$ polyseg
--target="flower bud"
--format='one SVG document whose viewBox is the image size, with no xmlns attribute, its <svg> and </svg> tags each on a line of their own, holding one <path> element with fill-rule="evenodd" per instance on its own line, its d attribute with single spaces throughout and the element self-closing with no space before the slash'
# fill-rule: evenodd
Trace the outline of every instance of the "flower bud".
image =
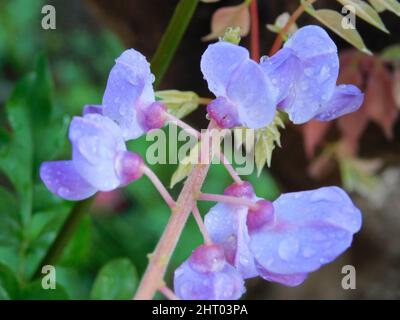
<svg viewBox="0 0 400 320">
<path fill-rule="evenodd" d="M 165 104 L 158 102 L 154 102 L 148 106 L 144 109 L 140 109 L 138 112 L 138 119 L 140 124 L 144 131 L 148 131 L 154 129 L 158 129 L 164 126 L 165 120 L 166 120 L 165 116 L 166 108 Z"/>
<path fill-rule="evenodd" d="M 207 111 L 211 119 L 215 121 L 220 128 L 232 128 L 239 125 L 238 116 L 236 108 L 229 100 L 224 97 L 218 97 L 211 102 L 207 107 Z"/>
<path fill-rule="evenodd" d="M 129 151 L 126 151 L 118 153 L 116 160 L 115 168 L 118 176 L 121 182 L 121 185 L 125 185 L 130 183 L 140 178 L 143 174 L 142 168 L 144 164 L 143 159 L 137 154 Z"/>
<path fill-rule="evenodd" d="M 224 194 L 227 195 L 237 197 L 241 197 L 250 198 L 250 199 L 256 195 L 252 186 L 249 182 L 245 181 L 241 183 L 234 183 L 229 186 L 224 190 Z"/>
<path fill-rule="evenodd" d="M 213 272 L 217 272 L 221 270 L 224 266 L 226 262 L 223 249 L 219 246 L 215 245 L 202 245 L 194 250 L 190 258 L 189 257 L 189 262 L 192 268 L 198 272 L 202 273 Z"/>
<path fill-rule="evenodd" d="M 256 204 L 256 209 L 250 209 L 247 216 L 247 225 L 249 233 L 253 231 L 257 230 L 265 226 L 270 226 L 274 225 L 275 221 L 275 217 L 274 208 L 272 202 L 265 200 L 259 200 Z"/>
</svg>

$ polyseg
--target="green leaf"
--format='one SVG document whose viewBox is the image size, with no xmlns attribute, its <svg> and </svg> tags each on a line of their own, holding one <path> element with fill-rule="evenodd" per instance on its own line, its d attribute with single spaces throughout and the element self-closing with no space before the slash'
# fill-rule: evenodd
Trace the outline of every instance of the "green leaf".
<svg viewBox="0 0 400 320">
<path fill-rule="evenodd" d="M 10 141 L 11 140 L 10 135 L 5 129 L 1 127 L 0 130 L 0 157 L 6 152 Z"/>
<path fill-rule="evenodd" d="M 229 42 L 237 45 L 240 43 L 241 39 L 241 28 L 239 27 L 228 27 L 221 38 L 222 42 L 223 41 Z"/>
<path fill-rule="evenodd" d="M 137 286 L 138 279 L 135 267 L 134 267 L 129 259 L 121 258 L 110 261 L 102 267 L 97 276 L 91 292 L 91 299 L 102 300 L 114 300 L 131 299 Z"/>
<path fill-rule="evenodd" d="M 256 141 L 254 149 L 255 159 L 258 174 L 259 176 L 266 162 L 269 168 L 271 164 L 272 154 L 276 146 L 276 145 L 281 146 L 280 141 L 280 137 L 281 135 L 279 129 L 284 128 L 284 124 L 281 118 L 279 113 L 277 113 L 273 121 L 270 125 L 265 128 L 257 129 L 256 132 Z"/>
<path fill-rule="evenodd" d="M 390 33 L 389 32 L 382 21 L 378 14 L 373 7 L 372 7 L 365 2 L 360 0 L 336 0 L 339 2 L 343 5 L 348 5 L 352 6 L 355 10 L 355 14 L 365 21 L 369 23 L 382 31 L 386 33 Z"/>
<path fill-rule="evenodd" d="M 379 184 L 379 180 L 374 173 L 381 166 L 381 162 L 378 160 L 365 160 L 359 159 L 342 157 L 338 159 L 339 163 L 342 181 L 343 184 L 346 189 L 351 192 L 356 192 L 363 196 L 368 197 L 374 190 Z"/>
<path fill-rule="evenodd" d="M 151 67 L 152 71 L 155 76 L 155 80 L 154 87 L 157 88 L 168 68 L 186 30 L 198 4 L 199 0 L 180 0 L 176 7 L 167 27 L 163 35 L 156 51 L 151 61 Z"/>
<path fill-rule="evenodd" d="M 82 265 L 85 260 L 87 259 L 89 251 L 90 251 L 92 235 L 92 222 L 90 216 L 85 216 L 82 220 L 70 241 L 69 241 L 67 246 L 65 247 L 63 255 L 59 263 L 64 266 L 75 266 Z"/>
<path fill-rule="evenodd" d="M 172 188 L 179 182 L 186 178 L 191 172 L 193 168 L 194 164 L 198 163 L 200 148 L 199 150 L 200 145 L 201 144 L 197 143 L 192 148 L 189 153 L 185 158 L 181 160 L 178 166 L 178 167 L 171 177 L 170 188 Z"/>
<path fill-rule="evenodd" d="M 380 0 L 368 0 L 376 11 L 380 13 L 381 12 L 385 11 L 386 9 L 384 5 L 382 4 Z"/>
<path fill-rule="evenodd" d="M 398 44 L 394 45 L 392 45 L 384 49 L 381 54 L 381 58 L 394 61 L 396 62 L 400 62 L 400 45 Z"/>
<path fill-rule="evenodd" d="M 168 90 L 156 91 L 156 99 L 166 104 L 169 113 L 180 119 L 184 117 L 194 111 L 198 107 L 199 103 L 199 99 L 198 95 L 194 92 L 189 91 Z"/>
<path fill-rule="evenodd" d="M 18 297 L 19 291 L 19 286 L 17 278 L 10 268 L 5 265 L 1 263 L 0 264 L 0 300 L 7 299 L 15 299 Z"/>
<path fill-rule="evenodd" d="M 304 0 L 301 0 L 306 12 L 315 18 L 338 35 L 358 49 L 363 52 L 368 54 L 372 54 L 370 50 L 366 47 L 363 40 L 360 35 L 356 29 L 348 28 L 347 29 L 343 28 L 342 23 L 344 17 L 340 14 L 334 10 L 326 9 L 315 10 L 312 5 L 311 5 Z"/>
<path fill-rule="evenodd" d="M 63 286 L 56 282 L 56 289 L 43 289 L 41 281 L 43 280 L 38 280 L 30 283 L 22 289 L 18 299 L 25 300 L 66 300 L 69 298 L 67 293 Z"/>
<path fill-rule="evenodd" d="M 382 7 L 394 13 L 398 16 L 400 16 L 400 3 L 396 0 L 376 0 L 372 1 L 377 3 L 375 4 L 378 5 L 381 9 Z"/>
<path fill-rule="evenodd" d="M 29 104 L 29 97 L 32 91 L 33 77 L 28 76 L 19 81 L 6 104 L 6 111 L 10 125 L 13 130 L 7 152 L 0 157 L 0 168 L 9 179 L 16 190 L 20 205 L 20 216 L 24 225 L 27 221 L 31 213 L 32 197 L 32 175 L 33 145 L 31 130 L 31 124 L 27 107 Z"/>
<path fill-rule="evenodd" d="M 52 100 L 51 96 L 53 89 L 53 85 L 49 68 L 46 58 L 41 54 L 36 61 L 36 66 L 34 75 L 35 79 L 34 79 L 32 91 L 30 97 L 29 110 L 30 108 L 32 123 L 32 127 L 34 132 L 39 132 L 43 127 L 49 123 L 51 115 L 52 109 Z"/>
<path fill-rule="evenodd" d="M 7 191 L 4 187 L 0 186 L 0 241 L 0 245 L 10 246 L 17 247 L 19 242 L 20 234 L 20 225 L 18 219 L 18 205 L 14 195 Z"/>
<path fill-rule="evenodd" d="M 47 160 L 51 160 L 58 156 L 63 150 L 67 140 L 66 138 L 70 121 L 70 117 L 67 115 L 63 116 L 63 117 L 53 120 L 45 126 L 36 134 L 37 142 L 35 145 L 35 149 L 36 167 L 38 167 L 42 161 Z"/>
</svg>

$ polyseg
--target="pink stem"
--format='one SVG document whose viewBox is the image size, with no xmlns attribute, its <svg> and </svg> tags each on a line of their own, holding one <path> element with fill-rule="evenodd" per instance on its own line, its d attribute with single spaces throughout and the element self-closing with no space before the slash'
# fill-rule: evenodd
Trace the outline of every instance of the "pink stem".
<svg viewBox="0 0 400 320">
<path fill-rule="evenodd" d="M 221 162 L 222 162 L 229 173 L 234 181 L 239 184 L 240 184 L 243 182 L 240 177 L 237 173 L 233 167 L 229 162 L 225 156 L 222 152 L 219 152 L 219 157 Z"/>
<path fill-rule="evenodd" d="M 207 201 L 220 202 L 228 204 L 243 206 L 246 206 L 252 209 L 256 209 L 256 205 L 253 201 L 243 198 L 242 198 L 231 196 L 216 194 L 200 193 L 199 197 L 197 198 L 200 200 Z"/>
<path fill-rule="evenodd" d="M 162 286 L 164 287 L 159 288 L 159 290 L 167 299 L 172 300 L 180 300 L 172 290 L 166 286 Z"/>
<path fill-rule="evenodd" d="M 199 139 L 201 134 L 200 132 L 183 121 L 170 114 L 166 113 L 166 117 L 168 121 L 175 123 L 176 125 L 180 127 L 188 133 L 194 136 Z M 229 162 L 222 152 L 219 152 L 218 156 L 220 160 L 226 168 L 229 173 L 234 181 L 239 184 L 243 182 L 242 181 L 240 177 Z"/>
<path fill-rule="evenodd" d="M 139 300 L 147 300 L 152 298 L 157 290 L 163 285 L 163 279 L 169 262 L 192 209 L 195 204 L 195 195 L 199 193 L 209 169 L 209 164 L 197 164 L 187 179 L 177 201 L 176 206 L 160 239 L 154 252 L 151 256 L 149 264 L 143 276 L 138 289 L 135 295 L 134 299 Z M 210 122 L 209 129 L 214 125 Z"/>
<path fill-rule="evenodd" d="M 149 167 L 145 166 L 144 166 L 142 170 L 145 175 L 149 178 L 155 187 L 163 198 L 167 204 L 171 209 L 175 208 L 176 204 L 175 202 L 167 190 L 157 176 Z"/>
<path fill-rule="evenodd" d="M 167 121 L 174 123 L 178 126 L 182 128 L 184 130 L 189 134 L 195 136 L 196 138 L 200 138 L 200 132 L 195 129 L 183 121 L 172 115 L 166 112 L 165 114 Z"/>
<path fill-rule="evenodd" d="M 195 205 L 192 210 L 193 214 L 194 217 L 196 221 L 203 236 L 203 237 L 205 244 L 212 244 L 212 241 L 204 224 L 203 220 L 199 211 L 198 207 Z"/>
</svg>

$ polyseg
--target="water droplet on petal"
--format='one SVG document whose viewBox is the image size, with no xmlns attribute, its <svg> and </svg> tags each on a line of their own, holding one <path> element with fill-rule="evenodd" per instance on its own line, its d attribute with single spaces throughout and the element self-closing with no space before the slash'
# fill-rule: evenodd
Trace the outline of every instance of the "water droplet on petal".
<svg viewBox="0 0 400 320">
<path fill-rule="evenodd" d="M 290 237 L 281 241 L 279 245 L 278 252 L 280 258 L 286 261 L 290 261 L 294 259 L 296 256 L 299 250 L 299 242 L 296 238 L 292 237 Z"/>
<path fill-rule="evenodd" d="M 312 248 L 308 247 L 307 247 L 303 249 L 302 253 L 304 258 L 310 258 L 316 254 L 316 250 Z"/>
</svg>

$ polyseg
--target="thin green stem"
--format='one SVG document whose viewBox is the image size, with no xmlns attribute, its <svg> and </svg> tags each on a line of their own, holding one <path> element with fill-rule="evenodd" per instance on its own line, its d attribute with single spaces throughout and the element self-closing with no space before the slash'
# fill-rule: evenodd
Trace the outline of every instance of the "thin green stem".
<svg viewBox="0 0 400 320">
<path fill-rule="evenodd" d="M 158 48 L 151 61 L 151 65 L 152 71 L 156 77 L 154 85 L 157 89 L 168 68 L 185 32 L 198 4 L 199 0 L 180 0 L 175 9 L 174 13 L 160 42 Z"/>
</svg>

